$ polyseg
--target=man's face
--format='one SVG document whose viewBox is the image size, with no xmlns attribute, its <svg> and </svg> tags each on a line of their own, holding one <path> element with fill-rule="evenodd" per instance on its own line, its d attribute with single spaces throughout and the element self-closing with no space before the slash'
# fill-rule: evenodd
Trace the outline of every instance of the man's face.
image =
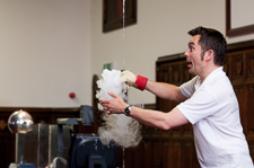
<svg viewBox="0 0 254 168">
<path fill-rule="evenodd" d="M 189 72 L 195 75 L 200 75 L 202 72 L 204 68 L 204 61 L 202 59 L 202 51 L 201 47 L 199 43 L 200 35 L 194 35 L 196 36 L 192 36 L 192 38 L 188 44 L 188 48 L 185 52 L 186 59 L 187 65 L 187 69 L 188 67 Z"/>
</svg>

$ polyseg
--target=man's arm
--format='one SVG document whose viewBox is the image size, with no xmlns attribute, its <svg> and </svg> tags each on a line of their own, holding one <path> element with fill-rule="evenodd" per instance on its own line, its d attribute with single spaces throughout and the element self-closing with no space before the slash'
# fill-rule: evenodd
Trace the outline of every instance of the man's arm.
<svg viewBox="0 0 254 168">
<path fill-rule="evenodd" d="M 144 124 L 165 130 L 168 130 L 185 124 L 189 123 L 187 119 L 184 116 L 181 111 L 177 108 L 172 109 L 171 111 L 166 113 L 158 111 L 146 109 L 142 109 L 134 106 L 131 109 L 130 116 L 135 119 Z"/>
<path fill-rule="evenodd" d="M 130 112 L 129 115 L 133 118 L 146 125 L 147 125 L 159 128 L 164 130 L 168 130 L 172 128 L 180 126 L 188 123 L 188 121 L 184 116 L 181 111 L 177 108 L 175 108 L 167 113 L 165 112 L 158 111 L 154 110 L 144 109 L 133 106 L 130 108 Z M 100 102 L 106 112 L 110 114 L 113 113 L 124 113 L 125 110 L 128 105 L 126 102 L 124 102 L 122 98 L 118 96 L 113 93 L 109 93 L 109 95 L 113 98 L 109 100 L 101 100 Z"/>
<path fill-rule="evenodd" d="M 159 82 L 151 81 L 147 78 L 144 76 L 140 75 L 136 75 L 133 73 L 127 70 L 122 72 L 121 77 L 122 81 L 126 82 L 127 83 L 131 86 L 133 86 L 141 90 L 143 90 L 145 89 L 149 91 L 157 96 L 161 98 L 175 101 L 179 102 L 184 100 L 187 98 L 182 95 L 182 94 L 179 87 L 171 84 Z"/>
<path fill-rule="evenodd" d="M 172 84 L 164 83 L 160 82 L 156 82 L 148 80 L 147 84 L 146 85 L 146 90 L 147 90 L 152 93 L 161 98 L 170 100 L 178 102 L 180 102 L 186 99 L 186 97 L 182 95 L 182 94 L 179 87 Z"/>
</svg>

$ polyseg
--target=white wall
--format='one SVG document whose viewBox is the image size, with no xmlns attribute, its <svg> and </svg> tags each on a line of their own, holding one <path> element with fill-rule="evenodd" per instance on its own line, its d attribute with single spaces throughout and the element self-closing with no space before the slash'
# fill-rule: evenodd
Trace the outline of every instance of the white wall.
<svg viewBox="0 0 254 168">
<path fill-rule="evenodd" d="M 128 27 L 124 30 L 120 29 L 107 33 L 102 33 L 102 4 L 103 0 L 0 0 L 0 106 L 17 106 L 62 107 L 78 106 L 81 104 L 91 104 L 91 83 L 93 74 L 100 74 L 104 63 L 113 62 L 115 68 L 121 69 L 123 68 L 128 69 L 134 72 L 143 74 L 154 80 L 155 76 L 155 63 L 158 57 L 160 56 L 183 52 L 190 37 L 185 33 L 190 29 L 200 25 L 213 27 L 225 33 L 225 2 L 220 0 L 199 0 L 188 1 L 184 0 L 138 0 L 138 20 L 137 24 Z M 155 97 L 147 92 L 142 93 L 134 89 L 130 89 L 130 103 L 155 103 Z M 227 39 L 229 43 L 253 39 L 254 35 L 250 35 Z M 75 101 L 68 98 L 69 91 L 75 91 L 78 97 Z"/>
<path fill-rule="evenodd" d="M 147 76 L 151 79 L 155 79 L 155 63 L 158 57 L 171 54 L 182 52 L 186 49 L 187 43 L 190 37 L 187 35 L 187 31 L 199 25 L 216 28 L 225 34 L 225 1 L 219 0 L 194 0 L 190 1 L 182 0 L 138 0 L 138 20 L 136 25 L 125 28 L 125 30 L 121 29 L 108 33 L 102 33 L 102 0 L 94 0 L 92 3 L 92 55 L 92 72 L 100 75 L 103 63 L 113 62 L 116 69 L 128 69 L 136 73 L 140 73 Z M 134 89 L 130 89 L 130 94 L 129 101 L 136 104 L 143 103 L 155 103 L 155 97 L 149 93 L 145 92 L 142 93 Z M 253 35 L 227 39 L 229 43 L 246 40 L 254 38 L 253 34 Z"/>
<path fill-rule="evenodd" d="M 90 53 L 90 0 L 0 0 L 0 99 L 0 106 L 22 106 L 57 107 L 78 106 L 81 104 L 90 104 L 91 100 Z M 77 99 L 73 100 L 68 98 L 68 93 L 74 90 L 77 94 Z"/>
</svg>

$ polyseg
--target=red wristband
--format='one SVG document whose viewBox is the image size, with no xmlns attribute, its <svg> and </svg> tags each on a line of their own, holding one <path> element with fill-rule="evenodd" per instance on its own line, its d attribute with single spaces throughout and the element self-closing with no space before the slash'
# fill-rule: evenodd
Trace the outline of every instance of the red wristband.
<svg viewBox="0 0 254 168">
<path fill-rule="evenodd" d="M 135 83 L 136 87 L 141 90 L 144 90 L 146 86 L 148 79 L 147 77 L 139 75 L 137 75 Z"/>
</svg>

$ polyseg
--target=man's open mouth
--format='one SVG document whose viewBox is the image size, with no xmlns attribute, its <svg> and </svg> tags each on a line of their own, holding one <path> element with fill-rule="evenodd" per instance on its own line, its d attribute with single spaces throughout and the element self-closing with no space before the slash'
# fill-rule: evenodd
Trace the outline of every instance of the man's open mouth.
<svg viewBox="0 0 254 168">
<path fill-rule="evenodd" d="M 186 64 L 188 68 L 192 68 L 193 65 L 191 61 L 187 61 Z"/>
</svg>

